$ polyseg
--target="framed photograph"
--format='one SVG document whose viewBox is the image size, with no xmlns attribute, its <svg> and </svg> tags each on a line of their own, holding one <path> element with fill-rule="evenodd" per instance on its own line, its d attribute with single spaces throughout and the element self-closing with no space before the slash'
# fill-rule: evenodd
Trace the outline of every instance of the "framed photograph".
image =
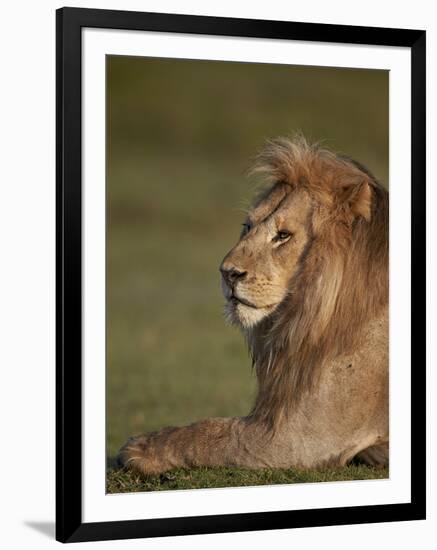
<svg viewBox="0 0 437 550">
<path fill-rule="evenodd" d="M 425 519 L 425 31 L 84 9 L 62 8 L 57 15 L 57 540 L 67 542 Z"/>
</svg>

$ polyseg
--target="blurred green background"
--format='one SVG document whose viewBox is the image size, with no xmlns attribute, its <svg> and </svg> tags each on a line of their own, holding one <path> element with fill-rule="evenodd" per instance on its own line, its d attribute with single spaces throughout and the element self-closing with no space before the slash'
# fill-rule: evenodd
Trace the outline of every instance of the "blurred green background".
<svg viewBox="0 0 437 550">
<path fill-rule="evenodd" d="M 321 140 L 328 146 L 349 155 L 364 163 L 384 183 L 388 182 L 388 72 L 384 71 L 108 56 L 107 65 L 107 452 L 113 456 L 129 435 L 170 425 L 180 425 L 208 416 L 242 415 L 248 412 L 255 392 L 255 379 L 241 333 L 225 324 L 218 268 L 223 257 L 238 239 L 243 213 L 253 194 L 254 184 L 243 175 L 265 139 L 301 131 L 311 140 Z"/>
</svg>

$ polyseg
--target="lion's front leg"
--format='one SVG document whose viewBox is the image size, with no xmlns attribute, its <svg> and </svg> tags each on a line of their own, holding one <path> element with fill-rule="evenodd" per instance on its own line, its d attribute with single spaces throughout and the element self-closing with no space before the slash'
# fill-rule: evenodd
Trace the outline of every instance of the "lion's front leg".
<svg viewBox="0 0 437 550">
<path fill-rule="evenodd" d="M 179 467 L 214 466 L 240 466 L 252 468 L 259 468 L 269 465 L 270 459 L 257 444 L 252 432 L 254 428 L 247 424 L 244 418 L 210 418 L 187 426 L 166 428 L 159 431 L 140 435 L 129 439 L 121 449 L 118 456 L 118 462 L 126 468 L 145 475 L 161 473 Z M 254 449 L 254 445 L 259 448 Z"/>
</svg>

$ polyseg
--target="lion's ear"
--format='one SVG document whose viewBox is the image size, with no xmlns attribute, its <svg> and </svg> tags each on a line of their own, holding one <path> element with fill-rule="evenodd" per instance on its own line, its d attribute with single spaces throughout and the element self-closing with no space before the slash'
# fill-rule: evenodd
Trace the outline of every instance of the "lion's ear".
<svg viewBox="0 0 437 550">
<path fill-rule="evenodd" d="M 366 221 L 370 221 L 371 215 L 372 192 L 371 187 L 368 181 L 364 181 L 360 183 L 347 186 L 343 188 L 341 198 L 344 205 L 346 205 L 354 218 L 359 216 L 363 217 Z"/>
</svg>

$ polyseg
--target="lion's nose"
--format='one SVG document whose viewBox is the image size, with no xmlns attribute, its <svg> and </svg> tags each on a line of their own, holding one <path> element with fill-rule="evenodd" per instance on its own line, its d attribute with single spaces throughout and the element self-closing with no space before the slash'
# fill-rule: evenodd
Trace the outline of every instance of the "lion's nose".
<svg viewBox="0 0 437 550">
<path fill-rule="evenodd" d="M 230 287 L 233 287 L 237 281 L 242 279 L 246 276 L 247 272 L 246 271 L 242 271 L 232 267 L 233 268 L 227 268 L 221 265 L 220 270 L 225 281 Z"/>
</svg>

